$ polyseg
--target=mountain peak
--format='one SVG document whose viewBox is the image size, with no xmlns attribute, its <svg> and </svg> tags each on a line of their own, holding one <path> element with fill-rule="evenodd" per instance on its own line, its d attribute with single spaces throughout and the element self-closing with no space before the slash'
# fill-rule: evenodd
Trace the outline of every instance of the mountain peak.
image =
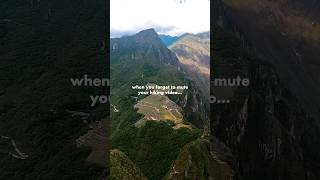
<svg viewBox="0 0 320 180">
<path fill-rule="evenodd" d="M 111 43 L 110 47 L 114 53 L 116 52 L 120 53 L 121 52 L 130 52 L 132 57 L 140 53 L 142 53 L 143 58 L 144 57 L 149 56 L 153 56 L 153 59 L 158 59 L 159 61 L 164 63 L 173 65 L 178 66 L 178 60 L 174 53 L 169 50 L 166 46 L 161 40 L 157 33 L 154 29 L 147 29 L 142 31 L 141 31 L 134 35 L 119 38 L 111 39 Z"/>
<path fill-rule="evenodd" d="M 136 34 L 135 37 L 136 37 L 138 41 L 143 42 L 150 42 L 157 43 L 161 41 L 156 31 L 152 28 L 144 30 L 143 30 Z"/>
<path fill-rule="evenodd" d="M 146 29 L 139 32 L 138 34 L 153 34 L 157 35 L 157 32 L 152 28 L 148 28 L 150 29 Z"/>
</svg>

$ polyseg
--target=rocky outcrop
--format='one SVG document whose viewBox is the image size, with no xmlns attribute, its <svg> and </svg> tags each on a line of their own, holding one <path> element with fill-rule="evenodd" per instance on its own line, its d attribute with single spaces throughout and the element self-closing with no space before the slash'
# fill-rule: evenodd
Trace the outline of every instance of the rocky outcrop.
<svg viewBox="0 0 320 180">
<path fill-rule="evenodd" d="M 213 16 L 212 20 L 215 27 L 220 27 L 235 34 L 242 42 L 242 46 L 248 50 L 256 54 L 261 60 L 266 61 L 273 65 L 274 69 L 279 76 L 286 87 L 292 91 L 308 113 L 317 119 L 320 119 L 320 98 L 319 94 L 320 90 L 320 82 L 319 75 L 320 65 L 319 61 L 320 53 L 320 47 L 319 43 L 320 39 L 320 20 L 319 15 L 320 5 L 318 1 L 310 0 L 305 1 L 285 0 L 274 1 L 268 0 L 213 0 Z"/>
<path fill-rule="evenodd" d="M 87 158 L 87 161 L 95 163 L 105 167 L 108 167 L 109 159 L 109 154 L 105 152 L 109 152 L 109 146 L 108 137 L 109 127 L 108 123 L 106 119 L 102 119 L 104 120 L 94 122 L 89 125 L 90 129 L 87 133 L 79 137 L 76 141 L 77 146 L 87 146 L 91 148 L 92 150 Z"/>
<path fill-rule="evenodd" d="M 233 95 L 229 104 L 213 104 L 211 107 L 213 112 L 211 122 L 211 130 L 215 136 L 225 144 L 232 153 L 230 161 L 235 170 L 238 179 L 254 179 L 271 180 L 275 179 L 288 180 L 312 180 L 319 179 L 320 175 L 317 170 L 320 166 L 319 159 L 320 142 L 318 139 L 320 130 L 317 119 L 314 118 L 305 111 L 306 106 L 303 106 L 291 90 L 287 88 L 286 84 L 280 77 L 275 67 L 271 64 L 261 60 L 251 52 L 247 53 L 248 48 L 244 48 L 242 41 L 233 34 L 228 33 L 224 30 L 217 28 L 214 34 L 214 55 L 216 60 L 214 64 L 216 74 L 212 75 L 213 78 L 221 76 L 232 76 L 236 74 L 250 79 L 250 86 L 240 88 L 233 90 Z"/>
<path fill-rule="evenodd" d="M 200 128 L 207 128 L 209 120 L 209 114 L 210 109 L 208 100 L 205 99 L 202 91 L 198 89 L 196 83 L 192 81 L 188 81 L 188 91 L 186 91 L 181 97 L 180 95 L 176 101 L 176 102 L 183 110 L 183 116 L 190 122 Z"/>
</svg>

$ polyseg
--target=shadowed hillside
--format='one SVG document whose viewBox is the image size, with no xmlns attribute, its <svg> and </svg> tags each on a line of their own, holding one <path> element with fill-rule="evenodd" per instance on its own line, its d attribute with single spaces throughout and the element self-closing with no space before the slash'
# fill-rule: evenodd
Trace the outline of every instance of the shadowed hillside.
<svg viewBox="0 0 320 180">
<path fill-rule="evenodd" d="M 11 138 L 16 143 L 0 143 L 1 149 L 7 149 L 7 152 L 0 152 L 0 179 L 103 179 L 107 172 L 106 165 L 87 160 L 93 149 L 89 146 L 77 146 L 77 139 L 88 132 L 92 122 L 99 121 L 107 116 L 107 106 L 102 104 L 92 108 L 89 96 L 107 94 L 104 87 L 73 87 L 69 78 L 82 78 L 86 73 L 89 77 L 104 78 L 107 74 L 106 52 L 108 49 L 104 47 L 107 29 L 106 8 L 106 1 L 80 1 L 76 2 L 55 0 L 41 1 L 34 0 L 28 1 L 2 1 L 0 9 L 0 122 L 0 135 Z M 10 156 L 9 151 L 16 154 Z M 107 143 L 100 139 L 101 144 Z M 17 149 L 13 149 L 16 145 Z"/>
<path fill-rule="evenodd" d="M 319 53 L 317 26 L 319 22 L 318 15 L 319 3 L 315 1 L 293 1 L 289 0 L 273 1 L 266 0 L 258 1 L 252 0 L 248 1 L 214 0 L 213 5 L 214 15 L 213 52 L 215 60 L 213 64 L 216 72 L 212 77 L 233 77 L 238 75 L 250 78 L 250 86 L 246 88 L 239 88 L 234 90 L 229 104 L 215 104 L 211 106 L 212 112 L 211 128 L 213 135 L 217 137 L 218 141 L 212 141 L 212 146 L 218 149 L 215 144 L 221 140 L 220 147 L 225 147 L 219 151 L 226 153 L 225 157 L 234 168 L 238 179 L 256 179 L 271 180 L 275 179 L 292 180 L 315 180 L 320 178 L 318 171 L 320 159 L 318 153 L 320 148 L 319 133 L 319 117 L 318 112 L 319 96 L 317 68 Z"/>
<path fill-rule="evenodd" d="M 182 68 L 185 72 L 187 77 L 188 77 L 197 84 L 195 85 L 200 89 L 207 101 L 208 101 L 210 92 L 209 93 L 210 87 L 210 46 L 210 32 L 195 34 L 185 34 L 183 35 L 171 45 L 169 47 L 177 56 Z"/>
</svg>

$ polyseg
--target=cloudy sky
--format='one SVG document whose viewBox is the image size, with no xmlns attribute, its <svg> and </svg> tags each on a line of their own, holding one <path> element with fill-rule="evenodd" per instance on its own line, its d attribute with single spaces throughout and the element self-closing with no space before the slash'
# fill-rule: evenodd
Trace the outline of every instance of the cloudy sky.
<svg viewBox="0 0 320 180">
<path fill-rule="evenodd" d="M 207 31 L 210 29 L 210 0 L 110 0 L 110 7 L 111 13 L 110 17 L 111 21 L 111 37 L 118 37 L 125 35 L 133 34 L 141 30 L 149 28 L 155 28 L 156 31 L 161 34 L 180 35 L 187 32 L 192 33 L 197 33 Z"/>
</svg>

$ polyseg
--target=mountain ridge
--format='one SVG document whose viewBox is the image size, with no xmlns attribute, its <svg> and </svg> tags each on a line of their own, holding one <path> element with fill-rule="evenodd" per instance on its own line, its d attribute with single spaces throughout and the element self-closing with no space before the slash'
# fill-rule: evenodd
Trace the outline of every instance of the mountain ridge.
<svg viewBox="0 0 320 180">
<path fill-rule="evenodd" d="M 182 69 L 190 79 L 196 83 L 198 88 L 200 89 L 208 101 L 209 97 L 210 81 L 209 75 L 210 76 L 210 32 L 204 32 L 206 33 L 196 34 L 187 33 L 179 37 L 174 43 L 169 46 L 169 49 L 175 53 L 178 58 L 181 65 Z"/>
<path fill-rule="evenodd" d="M 151 29 L 144 30 L 130 36 L 126 36 L 119 38 L 111 38 L 110 45 L 110 49 L 111 53 L 115 54 L 119 51 L 126 51 L 131 52 L 132 57 L 130 58 L 134 59 L 136 55 L 137 56 L 142 57 L 147 57 L 150 53 L 161 61 L 157 63 L 163 63 L 173 65 L 177 67 L 179 67 L 178 59 L 176 57 L 165 45 L 161 40 L 155 30 L 151 28 Z"/>
<path fill-rule="evenodd" d="M 178 40 L 180 36 L 173 36 L 164 34 L 160 34 L 159 36 L 162 41 L 167 47 L 169 46 L 177 40 Z"/>
</svg>

